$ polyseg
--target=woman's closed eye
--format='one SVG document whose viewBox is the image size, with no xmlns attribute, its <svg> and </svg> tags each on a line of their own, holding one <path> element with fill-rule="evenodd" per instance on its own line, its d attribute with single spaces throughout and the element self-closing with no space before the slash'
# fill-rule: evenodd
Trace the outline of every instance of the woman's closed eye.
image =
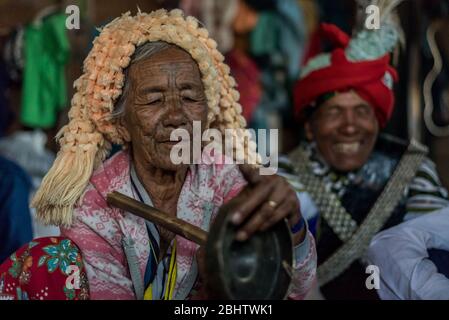
<svg viewBox="0 0 449 320">
<path fill-rule="evenodd" d="M 196 93 L 189 90 L 190 91 L 185 91 L 181 93 L 181 98 L 183 102 L 191 103 L 200 101 L 201 99 L 200 95 Z"/>
<path fill-rule="evenodd" d="M 147 96 L 141 97 L 137 99 L 136 100 L 136 104 L 139 105 L 145 106 L 150 105 L 158 105 L 162 103 L 163 103 L 164 99 L 163 95 L 149 95 Z"/>
<path fill-rule="evenodd" d="M 160 97 L 151 98 L 147 99 L 147 105 L 156 105 L 162 103 L 164 99 L 163 98 L 162 96 Z"/>
<path fill-rule="evenodd" d="M 182 101 L 187 102 L 197 102 L 198 100 L 193 97 L 187 96 L 183 96 L 181 97 Z"/>
</svg>

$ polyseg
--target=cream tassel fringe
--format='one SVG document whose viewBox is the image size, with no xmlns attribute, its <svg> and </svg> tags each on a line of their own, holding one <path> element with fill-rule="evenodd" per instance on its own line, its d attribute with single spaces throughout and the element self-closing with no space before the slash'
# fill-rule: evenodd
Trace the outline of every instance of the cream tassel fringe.
<svg viewBox="0 0 449 320">
<path fill-rule="evenodd" d="M 95 159 L 98 147 L 92 144 L 81 146 L 76 146 L 69 149 L 60 151 L 52 167 L 43 180 L 41 185 L 34 197 L 32 201 L 32 207 L 35 207 L 37 211 L 37 217 L 45 224 L 51 224 L 69 227 L 72 223 L 72 211 L 78 200 L 82 195 L 88 183 L 93 171 Z"/>
</svg>

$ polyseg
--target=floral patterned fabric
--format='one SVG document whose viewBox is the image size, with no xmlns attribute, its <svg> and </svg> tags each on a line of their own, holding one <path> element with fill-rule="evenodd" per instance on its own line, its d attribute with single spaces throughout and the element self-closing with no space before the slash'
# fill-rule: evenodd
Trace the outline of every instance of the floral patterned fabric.
<svg viewBox="0 0 449 320">
<path fill-rule="evenodd" d="M 89 299 L 89 291 L 87 277 L 84 267 L 83 261 L 78 247 L 70 240 L 62 237 L 48 237 L 36 239 L 23 246 L 9 257 L 0 267 L 0 300 L 84 300 Z"/>
</svg>

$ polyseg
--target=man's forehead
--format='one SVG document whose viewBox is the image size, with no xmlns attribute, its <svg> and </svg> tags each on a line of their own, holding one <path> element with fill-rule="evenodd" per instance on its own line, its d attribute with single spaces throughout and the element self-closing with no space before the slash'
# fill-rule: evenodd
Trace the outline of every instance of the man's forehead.
<svg viewBox="0 0 449 320">
<path fill-rule="evenodd" d="M 347 90 L 349 91 L 341 92 L 337 92 L 331 97 L 326 100 L 323 104 L 324 107 L 330 107 L 334 106 L 345 107 L 352 107 L 362 105 L 369 105 L 369 103 L 362 98 L 356 91 L 352 90 Z"/>
</svg>

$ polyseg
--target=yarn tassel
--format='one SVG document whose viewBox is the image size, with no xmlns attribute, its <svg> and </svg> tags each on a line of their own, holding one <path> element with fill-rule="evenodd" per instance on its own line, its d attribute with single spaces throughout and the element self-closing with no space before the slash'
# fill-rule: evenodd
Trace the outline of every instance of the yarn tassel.
<svg viewBox="0 0 449 320">
<path fill-rule="evenodd" d="M 95 159 L 98 147 L 92 144 L 81 146 L 76 146 L 69 149 L 60 151 L 51 169 L 44 178 L 40 187 L 33 198 L 31 206 L 36 208 L 38 219 L 45 224 L 51 224 L 69 227 L 72 223 L 72 214 L 73 208 L 81 197 L 88 183 L 93 171 Z"/>
</svg>

